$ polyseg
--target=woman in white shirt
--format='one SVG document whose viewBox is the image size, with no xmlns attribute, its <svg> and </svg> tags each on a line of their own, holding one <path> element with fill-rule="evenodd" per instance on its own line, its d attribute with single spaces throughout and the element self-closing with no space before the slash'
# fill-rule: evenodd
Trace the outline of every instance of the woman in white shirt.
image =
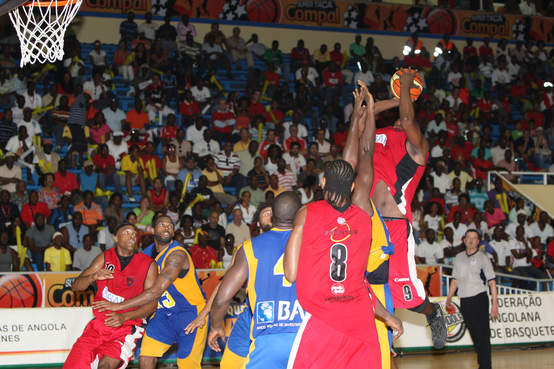
<svg viewBox="0 0 554 369">
<path fill-rule="evenodd" d="M 239 204 L 239 208 L 241 209 L 244 222 L 249 225 L 252 223 L 254 215 L 256 211 L 256 208 L 251 204 L 250 203 L 251 193 L 248 191 L 244 191 L 241 197 L 240 203 Z"/>
<path fill-rule="evenodd" d="M 423 228 L 425 229 L 430 228 L 434 230 L 438 233 L 438 232 L 441 228 L 440 226 L 442 218 L 442 216 L 440 213 L 440 207 L 438 203 L 434 202 L 432 202 L 430 208 L 430 209 L 423 219 L 424 226 Z"/>
<path fill-rule="evenodd" d="M 313 200 L 314 193 L 313 189 L 316 183 L 316 179 L 313 175 L 309 175 L 311 176 L 306 177 L 302 186 L 302 187 L 297 190 L 300 195 L 301 203 L 303 205 L 307 204 Z"/>
</svg>

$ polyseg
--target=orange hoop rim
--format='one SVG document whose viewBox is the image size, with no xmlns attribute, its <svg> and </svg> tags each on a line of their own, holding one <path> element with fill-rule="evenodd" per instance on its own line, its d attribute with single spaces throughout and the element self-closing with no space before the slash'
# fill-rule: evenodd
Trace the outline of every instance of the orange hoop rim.
<svg viewBox="0 0 554 369">
<path fill-rule="evenodd" d="M 23 6 L 28 7 L 34 6 L 41 7 L 62 7 L 67 5 L 68 4 L 73 4 L 78 2 L 80 0 L 53 0 L 51 1 L 30 1 L 24 4 Z"/>
</svg>

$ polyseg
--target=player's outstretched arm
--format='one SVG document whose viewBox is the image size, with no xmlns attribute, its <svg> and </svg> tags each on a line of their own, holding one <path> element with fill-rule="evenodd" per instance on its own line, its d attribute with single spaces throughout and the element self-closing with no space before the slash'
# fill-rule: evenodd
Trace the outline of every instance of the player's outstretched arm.
<svg viewBox="0 0 554 369">
<path fill-rule="evenodd" d="M 387 326 L 393 330 L 393 339 L 395 340 L 402 335 L 404 330 L 401 320 L 400 320 L 388 312 L 379 300 L 375 299 L 376 300 L 375 315 L 382 320 Z"/>
<path fill-rule="evenodd" d="M 81 272 L 81 273 L 75 280 L 72 285 L 72 291 L 81 291 L 87 289 L 91 284 L 97 280 L 113 279 L 113 272 L 104 269 L 104 253 L 102 252 L 96 257 L 88 268 Z"/>
<path fill-rule="evenodd" d="M 296 282 L 300 250 L 302 242 L 303 228 L 305 221 L 307 211 L 306 206 L 302 206 L 296 214 L 293 225 L 293 229 L 286 245 L 284 255 L 284 265 L 283 263 L 285 278 L 291 283 Z"/>
<path fill-rule="evenodd" d="M 118 313 L 114 312 L 108 313 L 105 321 L 105 325 L 111 327 L 120 327 L 125 321 L 137 319 L 146 318 L 156 310 L 157 305 L 157 301 L 153 301 L 152 303 L 146 304 L 141 306 L 135 310 L 130 311 L 122 313 Z M 151 288 L 155 281 L 158 276 L 158 270 L 157 265 L 153 260 L 149 267 L 145 280 L 144 285 L 144 289 Z"/>
<path fill-rule="evenodd" d="M 375 110 L 374 114 L 377 115 L 384 111 L 389 110 L 393 108 L 395 108 L 399 106 L 399 100 L 398 98 L 394 98 L 392 99 L 384 100 L 376 102 L 375 103 Z"/>
<path fill-rule="evenodd" d="M 429 148 L 429 144 L 427 140 L 424 136 L 419 126 L 415 120 L 415 114 L 410 94 L 410 89 L 417 71 L 410 68 L 400 75 L 400 86 L 399 117 L 400 123 L 407 136 L 408 143 L 407 148 L 410 155 L 418 164 L 423 165 L 425 164 Z"/>
<path fill-rule="evenodd" d="M 359 207 L 366 211 L 369 215 L 373 215 L 373 209 L 370 203 L 369 197 L 374 177 L 373 168 L 373 155 L 375 144 L 375 134 L 376 130 L 375 123 L 375 106 L 373 97 L 365 87 L 364 93 L 367 106 L 363 115 L 364 122 L 362 123 L 363 131 L 359 138 L 358 153 L 358 173 L 356 177 L 352 202 Z"/>
<path fill-rule="evenodd" d="M 117 311 L 124 310 L 156 302 L 169 287 L 178 277 L 181 271 L 189 268 L 188 259 L 183 251 L 173 251 L 167 258 L 163 269 L 150 288 L 146 289 L 139 295 L 133 298 L 118 304 L 115 304 L 104 300 L 92 303 L 94 309 L 98 309 L 101 312 L 106 310 Z"/>
<path fill-rule="evenodd" d="M 210 329 L 208 337 L 208 344 L 214 351 L 218 352 L 222 351 L 217 340 L 226 336 L 223 328 L 223 320 L 228 307 L 233 297 L 240 289 L 246 281 L 248 277 L 248 268 L 246 258 L 244 251 L 240 250 L 237 254 L 234 262 L 225 275 L 219 286 L 219 288 L 212 304 L 211 315 Z"/>
<path fill-rule="evenodd" d="M 353 94 L 354 98 L 353 109 L 350 126 L 348 132 L 343 152 L 343 159 L 348 162 L 355 169 L 358 162 L 358 144 L 360 133 L 360 121 L 361 115 L 364 109 L 362 106 L 364 99 L 364 88 L 367 89 L 364 83 L 358 80 L 359 88 L 354 89 Z"/>
</svg>

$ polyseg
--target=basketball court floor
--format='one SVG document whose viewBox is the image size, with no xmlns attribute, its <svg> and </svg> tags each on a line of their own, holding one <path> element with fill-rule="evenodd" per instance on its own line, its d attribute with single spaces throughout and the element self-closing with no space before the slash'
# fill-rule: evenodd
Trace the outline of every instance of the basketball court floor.
<svg viewBox="0 0 554 369">
<path fill-rule="evenodd" d="M 550 369 L 554 367 L 554 346 L 549 348 L 527 349 L 510 349 L 494 350 L 492 354 L 493 364 L 493 369 Z M 405 355 L 397 359 L 397 366 L 401 369 L 477 369 L 476 355 L 472 352 L 468 351 L 467 352 L 436 354 L 431 355 L 427 354 L 413 354 Z M 162 369 L 176 368 L 176 365 L 161 365 L 157 368 Z M 205 369 L 215 369 L 220 368 L 217 366 L 204 366 Z M 136 366 L 130 366 L 130 368 L 136 368 Z"/>
</svg>

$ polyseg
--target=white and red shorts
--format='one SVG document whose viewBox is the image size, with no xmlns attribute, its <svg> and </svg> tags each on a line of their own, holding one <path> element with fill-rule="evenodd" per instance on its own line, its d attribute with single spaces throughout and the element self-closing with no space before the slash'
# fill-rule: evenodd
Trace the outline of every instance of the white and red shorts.
<svg viewBox="0 0 554 369">
<path fill-rule="evenodd" d="M 418 278 L 415 260 L 415 252 L 416 244 L 412 227 L 408 220 L 404 218 L 393 218 L 383 217 L 389 233 L 391 241 L 394 246 L 394 253 L 390 256 L 389 263 L 389 284 L 395 310 L 396 309 L 410 309 L 418 311 L 418 307 L 423 308 L 426 300 L 426 295 L 424 285 Z"/>
<path fill-rule="evenodd" d="M 381 355 L 378 337 L 375 329 L 368 333 L 368 340 L 363 340 L 336 329 L 306 312 L 303 322 L 299 329 L 290 354 L 287 369 L 325 369 L 381 368 Z"/>
<path fill-rule="evenodd" d="M 136 347 L 136 342 L 144 335 L 144 328 L 137 325 L 125 325 L 117 328 L 107 327 L 103 320 L 93 319 L 86 326 L 81 336 L 74 344 L 68 357 L 67 358 L 63 367 L 65 369 L 86 369 L 97 368 L 100 360 L 104 355 L 121 361 L 119 368 L 126 368 L 130 359 L 132 358 Z"/>
</svg>

